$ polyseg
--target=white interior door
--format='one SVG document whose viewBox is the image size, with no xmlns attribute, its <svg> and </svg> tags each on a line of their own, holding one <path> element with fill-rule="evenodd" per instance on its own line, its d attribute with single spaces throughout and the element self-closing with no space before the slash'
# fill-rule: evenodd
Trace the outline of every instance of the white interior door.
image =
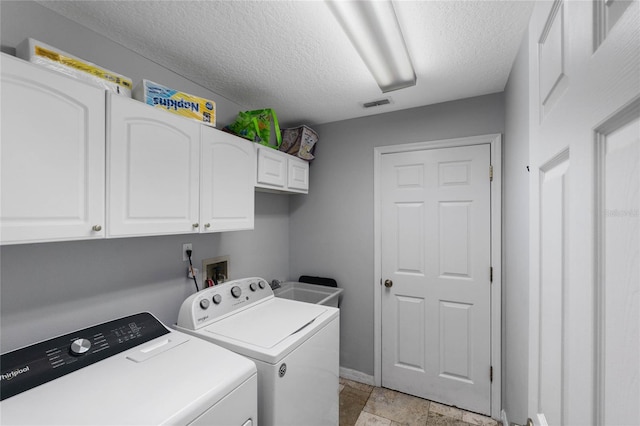
<svg viewBox="0 0 640 426">
<path fill-rule="evenodd" d="M 529 415 L 533 424 L 640 425 L 640 196 L 640 13 L 638 1 L 609 0 L 583 1 L 558 1 L 537 2 L 529 29 L 531 165 L 531 250 Z"/>
<path fill-rule="evenodd" d="M 491 253 L 490 144 L 384 154 L 381 159 L 380 199 L 381 275 L 385 285 L 381 296 L 382 328 L 382 383 L 385 387 L 485 414 L 491 414 L 491 388 L 490 377 L 491 355 L 491 289 L 490 277 Z"/>
</svg>

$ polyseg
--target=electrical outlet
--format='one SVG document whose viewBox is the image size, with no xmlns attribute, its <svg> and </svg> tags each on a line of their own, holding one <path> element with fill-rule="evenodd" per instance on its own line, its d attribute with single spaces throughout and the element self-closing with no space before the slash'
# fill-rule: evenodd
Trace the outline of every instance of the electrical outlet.
<svg viewBox="0 0 640 426">
<path fill-rule="evenodd" d="M 189 259 L 187 255 L 187 250 L 192 250 L 192 243 L 184 243 L 182 247 L 182 260 L 184 261 L 188 261 Z"/>
</svg>

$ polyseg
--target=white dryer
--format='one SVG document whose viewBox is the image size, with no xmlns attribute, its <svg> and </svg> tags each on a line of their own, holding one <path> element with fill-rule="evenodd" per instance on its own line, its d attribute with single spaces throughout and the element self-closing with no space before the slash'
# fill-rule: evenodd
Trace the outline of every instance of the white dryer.
<svg viewBox="0 0 640 426">
<path fill-rule="evenodd" d="M 141 313 L 111 321 L 34 344 L 2 355 L 0 385 L 0 423 L 10 425 L 197 425 L 242 426 L 257 425 L 257 375 L 255 365 L 250 361 L 232 352 L 191 336 L 168 329 L 149 313 Z"/>
<path fill-rule="evenodd" d="M 260 278 L 247 278 L 227 282 L 201 291 L 187 298 L 180 309 L 177 329 L 215 343 L 247 357 L 256 363 L 258 371 L 258 414 L 261 426 L 313 425 L 339 425 L 339 312 L 337 308 L 277 298 L 265 280 Z"/>
</svg>

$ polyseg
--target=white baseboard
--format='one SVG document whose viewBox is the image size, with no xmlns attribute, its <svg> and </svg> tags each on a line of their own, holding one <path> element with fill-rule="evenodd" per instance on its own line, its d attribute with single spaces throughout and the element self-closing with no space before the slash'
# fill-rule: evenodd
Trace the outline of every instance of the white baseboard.
<svg viewBox="0 0 640 426">
<path fill-rule="evenodd" d="M 374 376 L 366 374 L 359 371 L 346 368 L 340 367 L 339 373 L 342 378 L 370 385 L 375 386 Z"/>
<path fill-rule="evenodd" d="M 505 410 L 501 410 L 501 414 L 500 419 L 502 423 L 503 426 L 510 426 L 507 418 L 507 414 Z"/>
</svg>

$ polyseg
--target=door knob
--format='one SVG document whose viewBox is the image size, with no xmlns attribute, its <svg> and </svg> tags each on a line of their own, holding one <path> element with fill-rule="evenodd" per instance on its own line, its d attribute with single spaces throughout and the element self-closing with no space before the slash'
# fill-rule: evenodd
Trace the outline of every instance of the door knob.
<svg viewBox="0 0 640 426">
<path fill-rule="evenodd" d="M 392 280 L 386 279 L 384 282 L 385 287 L 387 288 L 391 288 L 393 285 L 393 284 Z"/>
<path fill-rule="evenodd" d="M 192 227 L 195 228 L 199 227 L 199 223 L 196 223 L 192 224 Z"/>
<path fill-rule="evenodd" d="M 93 231 L 98 232 L 102 230 L 102 229 L 101 225 L 94 225 L 92 228 Z"/>
<path fill-rule="evenodd" d="M 528 418 L 527 421 L 527 426 L 534 426 L 534 423 L 531 418 Z"/>
</svg>

